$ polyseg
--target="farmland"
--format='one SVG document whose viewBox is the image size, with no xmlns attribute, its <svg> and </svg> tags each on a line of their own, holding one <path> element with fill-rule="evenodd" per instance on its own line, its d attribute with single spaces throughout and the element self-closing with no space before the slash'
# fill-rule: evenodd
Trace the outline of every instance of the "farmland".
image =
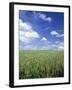
<svg viewBox="0 0 72 90">
<path fill-rule="evenodd" d="M 63 77 L 64 75 L 64 51 L 54 51 L 48 50 L 50 51 L 46 50 L 20 50 L 19 53 L 19 79 L 25 79 L 40 78 L 51 78 L 55 77 L 53 78 L 58 77 Z"/>
</svg>

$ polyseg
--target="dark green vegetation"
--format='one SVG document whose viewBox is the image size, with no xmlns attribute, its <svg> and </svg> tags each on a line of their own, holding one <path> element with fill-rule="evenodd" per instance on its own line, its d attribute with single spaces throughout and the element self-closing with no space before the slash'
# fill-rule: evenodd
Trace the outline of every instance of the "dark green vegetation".
<svg viewBox="0 0 72 90">
<path fill-rule="evenodd" d="M 20 50 L 19 55 L 19 79 L 23 79 L 38 78 L 49 78 L 52 77 L 50 78 L 55 77 L 63 77 L 64 75 L 64 51 L 51 51 L 45 50 L 27 51 Z"/>
</svg>

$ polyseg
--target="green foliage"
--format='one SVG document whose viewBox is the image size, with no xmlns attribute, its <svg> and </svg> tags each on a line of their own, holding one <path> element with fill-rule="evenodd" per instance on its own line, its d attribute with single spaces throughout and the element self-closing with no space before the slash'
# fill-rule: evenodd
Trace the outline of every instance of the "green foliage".
<svg viewBox="0 0 72 90">
<path fill-rule="evenodd" d="M 64 51 L 51 51 L 45 50 L 27 51 L 20 50 L 19 55 L 19 79 L 23 79 L 38 78 L 49 78 L 52 77 L 50 78 L 55 77 L 63 77 L 64 75 Z"/>
</svg>

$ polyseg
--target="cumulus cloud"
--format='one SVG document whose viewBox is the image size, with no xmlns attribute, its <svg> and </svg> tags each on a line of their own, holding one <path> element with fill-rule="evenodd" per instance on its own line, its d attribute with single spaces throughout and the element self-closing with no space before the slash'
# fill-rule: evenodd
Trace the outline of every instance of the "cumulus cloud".
<svg viewBox="0 0 72 90">
<path fill-rule="evenodd" d="M 57 35 L 59 34 L 55 31 L 51 31 L 50 34 L 53 35 Z"/>
<path fill-rule="evenodd" d="M 25 32 L 24 35 L 25 37 L 30 38 L 39 38 L 39 36 L 37 32 L 33 31 L 31 32 Z"/>
<path fill-rule="evenodd" d="M 58 49 L 59 50 L 64 50 L 64 47 L 63 46 L 59 46 Z"/>
<path fill-rule="evenodd" d="M 36 13 L 35 11 L 33 12 L 35 19 L 38 19 L 39 18 L 45 21 L 51 22 L 52 21 L 52 17 L 45 15 L 47 14 L 41 13 L 42 12 Z"/>
<path fill-rule="evenodd" d="M 48 40 L 44 37 L 40 40 L 42 41 L 46 41 Z"/>
<path fill-rule="evenodd" d="M 58 49 L 60 50 L 64 50 L 64 42 L 60 42 L 58 45 Z"/>
<path fill-rule="evenodd" d="M 29 23 L 23 22 L 20 18 L 19 23 L 19 29 L 22 30 L 27 31 L 31 31 L 32 29 L 32 27 Z"/>
<path fill-rule="evenodd" d="M 25 36 L 26 32 L 22 31 L 20 31 L 20 41 L 24 42 L 25 44 L 29 44 L 33 41 L 31 40 L 34 40 L 34 38 L 30 38 Z"/>
<path fill-rule="evenodd" d="M 58 42 L 54 44 L 55 43 L 50 43 L 45 46 L 42 47 L 42 49 L 53 50 L 64 50 L 64 42 L 60 42 L 56 41 Z"/>
<path fill-rule="evenodd" d="M 43 20 L 51 22 L 52 20 L 52 18 L 51 17 L 47 17 L 45 14 L 41 13 L 39 13 L 39 18 L 41 18 Z"/>
<path fill-rule="evenodd" d="M 20 18 L 19 23 L 20 29 L 19 27 L 20 31 L 20 34 L 19 32 L 20 36 L 20 41 L 23 41 L 25 43 L 31 43 L 34 39 L 39 38 L 39 34 L 35 31 L 34 30 L 33 28 L 29 23 L 25 22 L 23 22 Z"/>
<path fill-rule="evenodd" d="M 55 36 L 59 38 L 62 37 L 64 37 L 64 34 L 59 34 L 59 33 L 55 31 L 51 31 L 50 34 Z"/>
<path fill-rule="evenodd" d="M 59 37 L 64 37 L 64 34 L 59 35 L 61 34 L 59 34 L 55 37 L 61 38 Z"/>
<path fill-rule="evenodd" d="M 58 42 L 60 43 L 56 44 L 57 49 L 60 50 L 64 50 L 64 42 Z"/>
</svg>

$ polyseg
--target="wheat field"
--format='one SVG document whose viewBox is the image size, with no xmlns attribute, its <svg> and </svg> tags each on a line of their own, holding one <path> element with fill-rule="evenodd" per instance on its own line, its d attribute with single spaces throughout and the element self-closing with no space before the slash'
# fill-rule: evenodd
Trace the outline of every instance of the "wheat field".
<svg viewBox="0 0 72 90">
<path fill-rule="evenodd" d="M 55 77 L 53 78 L 58 77 L 63 77 L 64 75 L 64 51 L 58 51 L 44 50 L 20 50 L 19 53 L 19 79 L 27 79 L 42 78 L 52 78 Z"/>
</svg>

